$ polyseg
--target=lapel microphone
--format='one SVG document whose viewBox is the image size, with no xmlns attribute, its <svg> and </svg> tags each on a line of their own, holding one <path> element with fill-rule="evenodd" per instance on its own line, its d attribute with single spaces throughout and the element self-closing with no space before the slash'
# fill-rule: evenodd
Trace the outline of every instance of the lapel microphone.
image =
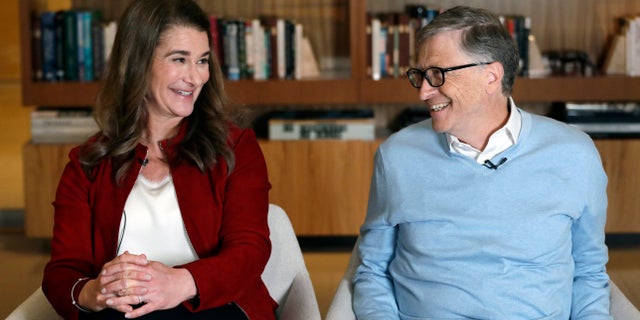
<svg viewBox="0 0 640 320">
<path fill-rule="evenodd" d="M 507 161 L 507 157 L 503 157 L 495 164 L 491 161 L 489 159 L 485 160 L 484 164 L 483 165 L 488 168 L 495 170 L 496 170 Z"/>
</svg>

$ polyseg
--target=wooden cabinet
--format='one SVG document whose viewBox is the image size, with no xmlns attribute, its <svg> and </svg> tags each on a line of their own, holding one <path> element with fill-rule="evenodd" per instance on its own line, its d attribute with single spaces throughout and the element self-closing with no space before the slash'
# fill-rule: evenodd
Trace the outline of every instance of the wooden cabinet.
<svg viewBox="0 0 640 320">
<path fill-rule="evenodd" d="M 381 141 L 298 141 L 292 142 L 263 140 L 259 142 L 267 160 L 268 171 L 272 189 L 270 193 L 270 201 L 281 206 L 286 210 L 297 233 L 306 236 L 349 235 L 357 234 L 360 225 L 364 220 L 368 196 L 370 179 L 373 168 L 373 155 Z M 58 181 L 68 160 L 67 154 L 74 145 L 27 144 L 23 150 L 25 166 L 26 235 L 32 237 L 51 237 L 53 222 L 53 201 Z"/>
<path fill-rule="evenodd" d="M 273 106 L 303 107 L 307 105 L 329 105 L 336 108 L 385 104 L 397 109 L 418 103 L 417 93 L 404 78 L 375 81 L 366 76 L 366 12 L 378 10 L 397 10 L 410 1 L 344 0 L 282 0 L 277 4 L 267 0 L 247 2 L 217 1 L 198 1 L 213 12 L 240 10 L 245 16 L 271 12 L 276 6 L 286 13 L 298 12 L 309 17 L 321 12 L 329 20 L 324 23 L 310 23 L 308 30 L 312 43 L 323 43 L 318 50 L 320 60 L 347 60 L 348 70 L 333 70 L 325 65 L 319 78 L 300 80 L 226 81 L 225 86 L 232 100 L 240 104 L 254 107 Z M 356 234 L 365 214 L 374 152 L 379 145 L 379 141 L 260 141 L 268 163 L 272 185 L 271 200 L 286 209 L 298 234 L 315 236 Z M 440 1 L 442 8 L 465 3 L 481 6 L 505 14 L 512 10 L 526 10 L 535 14 L 533 33 L 539 39 L 541 48 L 567 48 L 598 52 L 606 45 L 606 35 L 610 34 L 615 17 L 627 11 L 640 10 L 638 1 L 622 0 L 613 5 L 606 4 L 605 0 L 591 0 L 585 12 L 593 12 L 594 19 L 581 19 L 574 16 L 584 4 L 581 0 L 545 1 L 543 6 L 536 1 L 506 0 L 482 0 L 478 1 Z M 640 101 L 640 78 L 618 76 L 518 78 L 512 95 L 518 104 L 566 101 Z M 635 164 L 640 156 L 640 142 L 633 140 L 598 140 L 597 144 L 610 179 L 609 190 L 610 202 L 608 232 L 640 232 L 640 201 L 632 194 L 640 187 Z M 24 147 L 26 214 L 26 234 L 35 237 L 49 237 L 51 233 L 53 194 L 70 146 L 28 144 Z M 54 0 L 20 0 L 22 79 L 23 105 L 48 106 L 92 106 L 101 82 L 68 82 L 50 83 L 33 81 L 30 14 L 47 9 L 46 3 Z M 126 1 L 66 0 L 74 7 L 99 8 L 108 12 L 106 16 L 117 17 Z M 260 4 L 271 6 L 265 12 L 241 11 Z"/>
</svg>

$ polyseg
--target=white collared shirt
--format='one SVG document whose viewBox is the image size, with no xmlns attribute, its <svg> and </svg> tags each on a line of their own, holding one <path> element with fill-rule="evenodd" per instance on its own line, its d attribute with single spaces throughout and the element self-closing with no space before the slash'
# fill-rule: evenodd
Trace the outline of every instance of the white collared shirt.
<svg viewBox="0 0 640 320">
<path fill-rule="evenodd" d="M 477 163 L 484 164 L 486 160 L 490 160 L 516 143 L 518 139 L 522 123 L 521 122 L 521 116 L 511 97 L 509 98 L 510 114 L 507 123 L 501 128 L 496 131 L 491 135 L 485 148 L 481 151 L 466 143 L 462 142 L 456 137 L 448 133 L 446 135 L 450 150 L 452 152 L 458 153 L 469 157 L 475 159 Z"/>
</svg>

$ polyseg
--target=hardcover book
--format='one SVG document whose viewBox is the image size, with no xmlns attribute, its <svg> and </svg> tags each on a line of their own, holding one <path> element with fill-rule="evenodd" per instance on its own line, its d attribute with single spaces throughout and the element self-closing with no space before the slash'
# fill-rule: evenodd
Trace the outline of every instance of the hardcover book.
<svg viewBox="0 0 640 320">
<path fill-rule="evenodd" d="M 360 110 L 304 111 L 285 111 L 272 113 L 268 120 L 269 134 L 269 138 L 273 140 L 324 140 L 328 139 L 339 140 L 371 140 L 375 139 L 375 124 L 372 110 Z"/>
</svg>

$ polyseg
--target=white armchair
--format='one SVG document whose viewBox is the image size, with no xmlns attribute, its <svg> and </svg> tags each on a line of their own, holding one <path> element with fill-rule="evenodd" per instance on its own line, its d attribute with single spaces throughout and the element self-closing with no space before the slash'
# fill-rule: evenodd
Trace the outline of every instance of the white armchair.
<svg viewBox="0 0 640 320">
<path fill-rule="evenodd" d="M 352 307 L 352 298 L 353 290 L 352 279 L 355 273 L 358 263 L 358 243 L 356 242 L 345 274 L 339 283 L 335 294 L 326 316 L 325 320 L 356 320 Z M 614 320 L 640 320 L 640 312 L 626 297 L 614 283 L 610 280 L 611 296 L 610 311 Z"/>
<path fill-rule="evenodd" d="M 272 253 L 263 273 L 262 278 L 274 300 L 280 304 L 276 312 L 278 320 L 320 320 L 320 314 L 313 286 L 303 258 L 302 252 L 289 219 L 284 210 L 278 206 L 271 204 L 269 208 L 268 224 L 271 232 L 270 238 L 272 243 Z M 61 319 L 49 303 L 39 287 L 35 292 L 20 305 L 8 316 L 7 320 L 54 320 Z"/>
</svg>

